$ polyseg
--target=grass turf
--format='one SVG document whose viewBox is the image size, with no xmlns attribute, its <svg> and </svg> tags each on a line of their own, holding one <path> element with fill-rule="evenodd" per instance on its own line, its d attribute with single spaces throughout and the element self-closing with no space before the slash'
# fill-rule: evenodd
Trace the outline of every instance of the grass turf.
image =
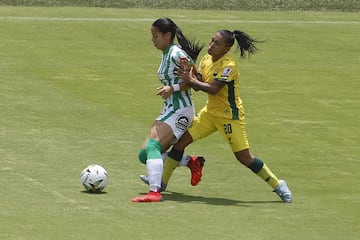
<svg viewBox="0 0 360 240">
<path fill-rule="evenodd" d="M 156 204 L 137 204 L 129 202 L 131 198 L 148 190 L 137 178 L 146 170 L 137 160 L 137 152 L 161 106 L 161 100 L 153 94 L 158 85 L 156 73 L 161 53 L 152 46 L 149 28 L 154 19 L 165 14 L 162 10 L 78 8 L 40 8 L 0 7 L 0 71 L 0 113 L 0 174 L 3 185 L 0 189 L 1 239 L 187 239 L 357 239 L 359 235 L 359 189 L 357 185 L 359 146 L 359 44 L 360 25 L 358 13 L 258 12 L 227 12 L 215 17 L 208 11 L 167 10 L 166 15 L 174 19 L 183 29 L 184 33 L 197 38 L 206 44 L 217 29 L 240 29 L 266 42 L 258 46 L 262 50 L 248 60 L 240 60 L 241 84 L 241 95 L 246 107 L 249 139 L 253 152 L 265 161 L 278 176 L 287 180 L 294 194 L 294 202 L 288 205 L 280 203 L 278 198 L 267 185 L 234 160 L 231 151 L 217 133 L 194 144 L 187 151 L 193 154 L 203 154 L 207 159 L 202 182 L 195 188 L 190 186 L 188 169 L 178 169 L 171 180 L 168 192 L 164 194 L 165 202 Z M 83 193 L 79 180 L 80 171 L 91 162 L 103 165 L 110 173 L 110 181 L 105 194 L 91 195 Z M 206 94 L 194 93 L 197 110 L 206 102 Z"/>
</svg>

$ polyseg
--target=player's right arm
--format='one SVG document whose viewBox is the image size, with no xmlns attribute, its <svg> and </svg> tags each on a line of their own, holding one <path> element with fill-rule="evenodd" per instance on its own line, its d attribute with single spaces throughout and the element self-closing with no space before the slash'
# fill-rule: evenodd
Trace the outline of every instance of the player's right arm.
<svg viewBox="0 0 360 240">
<path fill-rule="evenodd" d="M 156 95 L 160 96 L 164 99 L 168 98 L 171 94 L 173 94 L 176 89 L 174 89 L 174 85 L 169 85 L 171 86 L 161 86 L 157 88 L 157 92 Z M 191 87 L 189 83 L 184 81 L 184 82 L 179 83 L 178 86 L 179 90 L 176 91 L 184 91 L 190 89 Z"/>
</svg>

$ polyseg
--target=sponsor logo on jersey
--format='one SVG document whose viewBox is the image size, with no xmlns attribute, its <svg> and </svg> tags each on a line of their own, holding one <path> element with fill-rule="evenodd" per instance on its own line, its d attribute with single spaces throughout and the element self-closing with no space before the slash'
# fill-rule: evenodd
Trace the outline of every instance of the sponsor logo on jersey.
<svg viewBox="0 0 360 240">
<path fill-rule="evenodd" d="M 176 120 L 175 124 L 176 128 L 177 128 L 182 131 L 186 131 L 189 126 L 189 120 L 188 116 L 182 115 L 180 115 Z"/>
<path fill-rule="evenodd" d="M 231 75 L 232 69 L 232 68 L 227 67 L 229 68 L 224 68 L 224 70 L 221 76 L 222 77 L 229 77 L 230 73 Z"/>
</svg>

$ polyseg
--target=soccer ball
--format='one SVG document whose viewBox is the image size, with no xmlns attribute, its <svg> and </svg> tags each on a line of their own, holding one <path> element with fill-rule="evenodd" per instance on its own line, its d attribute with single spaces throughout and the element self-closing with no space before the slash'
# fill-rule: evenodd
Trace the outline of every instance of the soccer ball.
<svg viewBox="0 0 360 240">
<path fill-rule="evenodd" d="M 94 193 L 98 193 L 103 191 L 103 190 L 106 186 L 108 182 L 108 174 L 106 170 L 101 166 L 96 164 L 93 164 L 88 166 L 81 172 L 80 177 L 80 181 L 83 186 L 87 192 Z"/>
</svg>

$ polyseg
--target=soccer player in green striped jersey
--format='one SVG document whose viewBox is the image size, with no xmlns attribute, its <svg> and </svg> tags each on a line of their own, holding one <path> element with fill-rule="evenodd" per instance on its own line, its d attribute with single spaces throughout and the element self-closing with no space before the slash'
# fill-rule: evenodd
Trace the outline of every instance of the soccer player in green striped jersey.
<svg viewBox="0 0 360 240">
<path fill-rule="evenodd" d="M 163 186 L 167 186 L 168 182 L 173 170 L 178 166 L 184 152 L 185 147 L 195 141 L 208 136 L 216 131 L 220 133 L 231 148 L 237 160 L 247 167 L 262 179 L 279 195 L 283 202 L 288 203 L 292 202 L 292 194 L 284 180 L 279 180 L 263 161 L 251 153 L 245 129 L 245 114 L 242 102 L 239 96 L 239 73 L 237 64 L 235 59 L 229 52 L 236 39 L 241 57 L 245 57 L 246 53 L 251 54 L 256 51 L 255 43 L 258 42 L 245 33 L 240 31 L 219 30 L 213 35 L 208 48 L 208 54 L 205 55 L 200 62 L 197 75 L 190 66 L 183 65 L 177 75 L 182 79 L 188 83 L 196 90 L 200 90 L 208 93 L 208 98 L 207 105 L 201 109 L 195 118 L 192 125 L 188 130 L 174 146 L 168 154 L 165 163 L 163 177 Z M 196 185 L 201 179 L 202 166 L 199 166 L 198 174 L 192 174 L 192 185 Z"/>
<path fill-rule="evenodd" d="M 145 195 L 139 196 L 132 199 L 133 202 L 158 202 L 163 200 L 160 190 L 163 170 L 163 160 L 161 154 L 164 151 L 172 144 L 176 142 L 186 131 L 193 121 L 194 115 L 194 109 L 191 97 L 190 87 L 186 84 L 180 84 L 184 81 L 177 76 L 176 72 L 183 60 L 193 65 L 202 48 L 197 42 L 188 40 L 183 34 L 180 28 L 169 18 L 159 18 L 151 25 L 152 41 L 155 47 L 162 51 L 162 58 L 161 63 L 158 69 L 158 77 L 162 85 L 156 93 L 163 98 L 163 110 L 154 122 L 139 152 L 139 159 L 141 163 L 146 164 L 149 187 L 149 192 Z M 180 46 L 174 44 L 175 36 Z"/>
</svg>

